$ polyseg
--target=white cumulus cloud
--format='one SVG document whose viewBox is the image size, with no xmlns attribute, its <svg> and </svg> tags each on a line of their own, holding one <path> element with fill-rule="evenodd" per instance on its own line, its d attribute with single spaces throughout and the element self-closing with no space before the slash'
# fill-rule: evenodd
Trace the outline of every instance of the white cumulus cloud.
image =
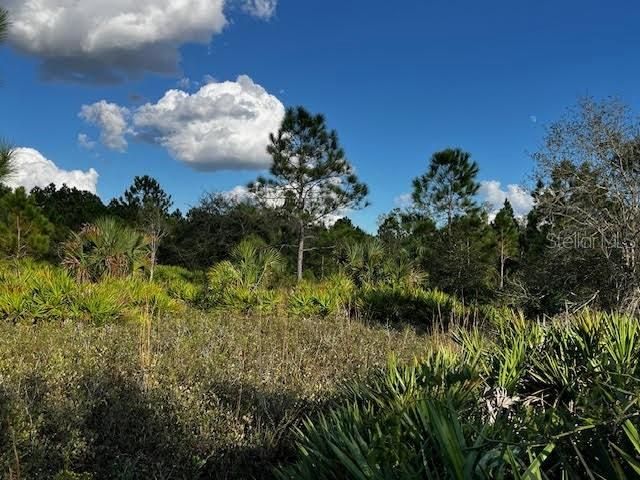
<svg viewBox="0 0 640 480">
<path fill-rule="evenodd" d="M 488 204 L 489 208 L 489 215 L 492 219 L 498 211 L 502 208 L 506 199 L 508 199 L 512 206 L 516 217 L 525 217 L 534 206 L 534 199 L 522 186 L 515 184 L 511 184 L 507 185 L 506 190 L 502 188 L 501 182 L 494 180 L 482 181 L 478 194 L 482 200 Z"/>
<path fill-rule="evenodd" d="M 177 72 L 180 56 L 180 46 L 189 43 L 208 44 L 214 35 L 221 33 L 229 22 L 225 14 L 226 0 L 3 0 L 3 6 L 8 9 L 11 17 L 9 40 L 17 49 L 42 59 L 42 74 L 45 79 L 69 81 L 111 83 L 138 76 L 146 72 L 166 74 Z M 276 0 L 245 0 L 245 11 L 262 18 L 269 18 L 275 10 Z"/>
<path fill-rule="evenodd" d="M 195 169 L 205 171 L 251 169 L 264 169 L 270 165 L 270 158 L 266 151 L 270 133 L 277 131 L 284 116 L 285 107 L 279 100 L 247 76 L 240 76 L 236 81 L 214 82 L 203 85 L 195 94 L 179 90 L 169 90 L 157 103 L 147 103 L 130 112 L 125 108 L 103 101 L 82 108 L 81 117 L 102 128 L 101 138 L 105 145 L 116 150 L 124 150 L 127 144 L 125 135 L 130 134 L 140 140 L 159 145 L 167 149 L 172 156 Z M 130 116 L 130 126 L 126 122 Z"/>
<path fill-rule="evenodd" d="M 74 187 L 80 190 L 84 190 L 93 193 L 97 191 L 98 174 L 95 169 L 91 168 L 87 171 L 75 170 L 65 170 L 60 168 L 52 161 L 46 158 L 37 150 L 30 148 L 16 148 L 15 153 L 16 171 L 7 179 L 6 184 L 12 188 L 23 187 L 28 191 L 37 186 L 44 187 L 52 183 L 59 187 L 65 184 L 70 187 Z"/>
<path fill-rule="evenodd" d="M 222 192 L 222 196 L 229 200 L 229 201 L 241 203 L 244 202 L 255 202 L 255 197 L 249 190 L 246 186 L 238 185 L 230 190 Z"/>
<path fill-rule="evenodd" d="M 128 128 L 127 119 L 129 115 L 129 110 L 112 103 L 109 103 L 104 100 L 93 104 L 82 106 L 79 116 L 89 123 L 98 127 L 101 131 L 100 139 L 103 144 L 111 149 L 122 152 L 126 150 L 128 144 L 125 138 L 125 134 Z"/>
</svg>

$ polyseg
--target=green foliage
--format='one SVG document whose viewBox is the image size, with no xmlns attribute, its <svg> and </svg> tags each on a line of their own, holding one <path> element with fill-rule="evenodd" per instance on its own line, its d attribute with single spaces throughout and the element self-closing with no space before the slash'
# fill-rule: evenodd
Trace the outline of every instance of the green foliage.
<svg viewBox="0 0 640 480">
<path fill-rule="evenodd" d="M 249 234 L 260 238 L 270 245 L 279 245 L 289 243 L 289 238 L 295 238 L 295 233 L 286 217 L 274 209 L 261 207 L 246 201 L 240 201 L 221 194 L 206 194 L 194 207 L 188 211 L 184 218 L 180 215 L 173 214 L 170 219 L 174 226 L 160 248 L 159 254 L 161 263 L 180 265 L 193 270 L 205 270 L 219 262 L 229 258 L 232 249 Z"/>
<path fill-rule="evenodd" d="M 78 280 L 83 282 L 99 280 L 106 277 L 121 278 L 131 275 L 140 271 L 148 261 L 149 252 L 147 242 L 143 235 L 123 225 L 113 218 L 105 217 L 90 225 L 85 226 L 79 233 L 73 233 L 70 239 L 63 245 L 63 259 L 62 263 Z"/>
<path fill-rule="evenodd" d="M 457 324 L 476 320 L 480 310 L 471 307 L 467 308 L 456 298 L 439 290 L 427 290 L 420 288 L 409 289 L 399 286 L 379 285 L 363 288 L 358 291 L 355 305 L 359 315 L 378 321 L 397 325 L 407 323 L 417 327 L 429 329 L 436 327 L 447 329 L 450 324 Z"/>
<path fill-rule="evenodd" d="M 0 185 L 9 178 L 14 173 L 15 169 L 14 151 L 13 147 L 3 140 L 0 140 Z M 8 16 L 6 10 L 0 8 L 0 42 L 4 40 L 8 26 Z"/>
<path fill-rule="evenodd" d="M 298 248 L 297 271 L 298 280 L 302 280 L 305 243 L 308 228 L 324 221 L 330 216 L 344 209 L 356 209 L 366 205 L 365 199 L 368 194 L 368 187 L 359 180 L 339 143 L 336 131 L 329 131 L 323 115 L 312 115 L 302 107 L 288 108 L 278 132 L 270 135 L 270 145 L 266 148 L 274 160 L 270 170 L 271 178 L 259 178 L 248 187 L 259 201 L 265 204 L 279 204 L 295 221 L 298 231 Z"/>
<path fill-rule="evenodd" d="M 279 478 L 359 478 L 376 479 L 399 478 L 486 479 L 519 478 L 599 478 L 616 479 L 635 478 L 640 470 L 637 399 L 640 392 L 637 357 L 640 352 L 637 319 L 618 315 L 584 311 L 578 315 L 544 324 L 529 322 L 517 315 L 496 322 L 494 333 L 488 337 L 480 330 L 461 330 L 454 336 L 462 350 L 435 350 L 418 362 L 403 366 L 392 361 L 387 368 L 375 373 L 366 381 L 348 389 L 345 400 L 329 412 L 308 419 L 298 433 L 298 457 L 296 462 L 279 470 Z"/>
<path fill-rule="evenodd" d="M 383 285 L 402 288 L 409 290 L 419 287 L 425 283 L 426 277 L 412 262 L 404 258 L 391 255 L 380 240 L 373 238 L 364 241 L 346 244 L 339 256 L 339 263 L 344 273 L 349 276 L 358 287 L 371 287 Z"/>
<path fill-rule="evenodd" d="M 112 214 L 121 218 L 132 225 L 137 225 L 144 221 L 150 215 L 160 215 L 166 217 L 169 215 L 169 210 L 173 203 L 170 195 L 164 191 L 158 181 L 147 175 L 135 177 L 131 186 L 125 191 L 123 196 L 112 200 L 108 206 Z"/>
<path fill-rule="evenodd" d="M 48 252 L 49 248 L 50 236 L 53 232 L 53 226 L 43 214 L 34 202 L 32 198 L 27 195 L 24 188 L 21 187 L 0 197 L 0 253 L 7 257 L 20 258 L 31 256 L 40 258 Z"/>
<path fill-rule="evenodd" d="M 93 193 L 64 185 L 58 188 L 54 183 L 44 187 L 34 187 L 30 194 L 36 204 L 56 227 L 56 239 L 63 241 L 71 231 L 77 231 L 87 224 L 92 223 L 107 213 L 106 208 L 99 197 Z"/>
<path fill-rule="evenodd" d="M 505 278 L 509 262 L 516 261 L 519 253 L 519 227 L 514 215 L 513 209 L 507 198 L 505 201 L 503 208 L 498 212 L 492 224 L 495 233 L 496 245 L 496 255 L 498 259 L 499 283 L 499 289 L 504 289 Z"/>
<path fill-rule="evenodd" d="M 448 228 L 455 217 L 471 213 L 477 208 L 474 198 L 480 186 L 476 179 L 479 169 L 477 163 L 471 161 L 471 155 L 459 149 L 448 149 L 434 153 L 431 159 L 427 173 L 413 180 L 413 191 L 412 198 L 416 207 L 420 210 L 427 212 L 432 218 L 443 221 Z"/>
<path fill-rule="evenodd" d="M 98 328 L 78 322 L 41 322 L 35 325 L 0 323 L 0 477 L 5 478 L 19 470 L 23 479 L 56 478 L 131 479 L 272 478 L 270 467 L 290 457 L 291 427 L 299 424 L 301 416 L 323 407 L 344 380 L 362 377 L 371 366 L 381 366 L 392 351 L 404 361 L 425 351 L 427 340 L 410 331 L 396 332 L 354 321 L 347 323 L 331 318 L 319 319 L 235 315 L 225 311 L 218 315 L 190 309 L 182 314 L 162 316 L 151 328 L 151 361 L 143 369 L 139 357 L 140 325 L 133 322 L 112 323 Z M 111 291 L 125 290 L 128 280 L 114 280 Z"/>
<path fill-rule="evenodd" d="M 317 316 L 321 317 L 348 313 L 350 308 L 355 291 L 355 286 L 349 277 L 341 274 L 336 274 L 320 282 L 312 282 L 304 281 L 299 283 L 290 294 L 288 300 L 288 311 L 294 315 L 305 316 Z"/>
<path fill-rule="evenodd" d="M 239 243 L 231 252 L 231 260 L 220 262 L 209 270 L 207 274 L 208 282 L 208 300 L 213 305 L 246 312 L 254 309 L 271 311 L 277 304 L 278 293 L 268 290 L 277 274 L 281 271 L 283 264 L 282 258 L 278 251 L 265 245 L 259 238 L 248 238 Z"/>
<path fill-rule="evenodd" d="M 157 314 L 162 315 L 181 311 L 181 304 L 172 298 L 171 294 L 161 286 L 136 278 L 123 279 L 109 278 L 97 283 L 79 283 L 64 270 L 53 266 L 28 262 L 0 263 L 0 321 L 37 323 L 44 322 L 77 322 L 101 325 L 139 319 L 147 308 L 153 308 Z"/>
<path fill-rule="evenodd" d="M 340 219 L 334 224 L 328 227 L 321 225 L 316 225 L 313 230 L 308 242 L 308 248 L 305 254 L 305 279 L 324 279 L 339 272 L 340 268 L 337 256 L 347 245 L 355 243 L 364 242 L 373 237 L 354 224 L 350 219 L 345 217 Z M 290 249 L 282 251 L 285 255 L 292 250 Z"/>
<path fill-rule="evenodd" d="M 170 296 L 188 303 L 193 304 L 197 303 L 204 295 L 205 280 L 204 275 L 199 275 L 189 271 L 181 267 L 159 265 L 156 269 L 156 274 L 153 280 L 164 287 Z"/>
<path fill-rule="evenodd" d="M 81 474 L 73 472 L 67 470 L 63 470 L 57 474 L 54 478 L 54 480 L 93 480 L 94 477 L 90 474 Z"/>
</svg>

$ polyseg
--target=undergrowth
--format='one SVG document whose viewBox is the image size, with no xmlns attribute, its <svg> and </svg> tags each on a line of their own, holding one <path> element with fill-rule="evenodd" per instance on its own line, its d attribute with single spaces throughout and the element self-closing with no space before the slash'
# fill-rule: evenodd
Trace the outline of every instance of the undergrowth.
<svg viewBox="0 0 640 480">
<path fill-rule="evenodd" d="M 490 334 L 476 329 L 460 329 L 454 336 L 457 345 L 434 349 L 422 360 L 407 364 L 395 361 L 374 373 L 365 381 L 351 385 L 345 393 L 346 400 L 321 415 L 309 418 L 297 433 L 298 461 L 279 469 L 278 476 L 283 479 L 385 479 L 396 478 L 475 479 L 522 479 L 567 478 L 614 479 L 638 478 L 640 474 L 640 410 L 637 405 L 640 394 L 640 327 L 636 318 L 585 311 L 575 316 L 543 324 L 527 321 L 519 315 L 497 322 Z"/>
</svg>

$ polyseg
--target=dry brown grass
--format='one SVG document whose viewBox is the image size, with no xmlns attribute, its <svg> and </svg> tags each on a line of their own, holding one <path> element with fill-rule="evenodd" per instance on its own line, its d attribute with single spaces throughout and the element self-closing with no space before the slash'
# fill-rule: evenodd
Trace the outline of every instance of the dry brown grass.
<svg viewBox="0 0 640 480">
<path fill-rule="evenodd" d="M 378 325 L 367 325 L 358 320 L 244 316 L 190 310 L 185 316 L 154 319 L 149 332 L 145 332 L 145 352 L 140 351 L 140 325 L 130 324 L 93 327 L 78 324 L 0 325 L 0 431 L 15 431 L 14 439 L 0 434 L 0 471 L 3 476 L 18 463 L 24 478 L 53 475 L 63 470 L 93 473 L 95 478 L 207 478 L 270 477 L 270 467 L 289 454 L 288 440 L 291 425 L 332 399 L 340 384 L 386 363 L 391 353 L 404 360 L 423 353 L 436 339 L 416 334 L 412 329 L 390 330 Z"/>
</svg>

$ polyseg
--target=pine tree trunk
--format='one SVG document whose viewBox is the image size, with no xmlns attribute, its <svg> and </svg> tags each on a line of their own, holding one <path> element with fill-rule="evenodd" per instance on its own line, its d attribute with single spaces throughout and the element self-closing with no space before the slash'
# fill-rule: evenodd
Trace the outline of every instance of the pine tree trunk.
<svg viewBox="0 0 640 480">
<path fill-rule="evenodd" d="M 156 261 L 157 251 L 157 245 L 155 240 L 152 241 L 151 249 L 150 270 L 150 281 L 153 282 L 154 278 L 154 274 Z"/>
<path fill-rule="evenodd" d="M 305 226 L 303 222 L 300 222 L 299 237 L 298 253 L 297 270 L 297 275 L 298 281 L 301 281 L 303 277 L 303 268 L 304 252 L 305 230 Z"/>
<path fill-rule="evenodd" d="M 504 286 L 504 277 L 505 261 L 504 246 L 504 242 L 501 242 L 500 266 L 500 290 L 503 290 Z"/>
<path fill-rule="evenodd" d="M 18 214 L 16 217 L 17 243 L 16 241 L 16 257 L 17 259 L 21 258 L 22 245 L 21 234 L 21 229 L 20 218 Z"/>
</svg>

